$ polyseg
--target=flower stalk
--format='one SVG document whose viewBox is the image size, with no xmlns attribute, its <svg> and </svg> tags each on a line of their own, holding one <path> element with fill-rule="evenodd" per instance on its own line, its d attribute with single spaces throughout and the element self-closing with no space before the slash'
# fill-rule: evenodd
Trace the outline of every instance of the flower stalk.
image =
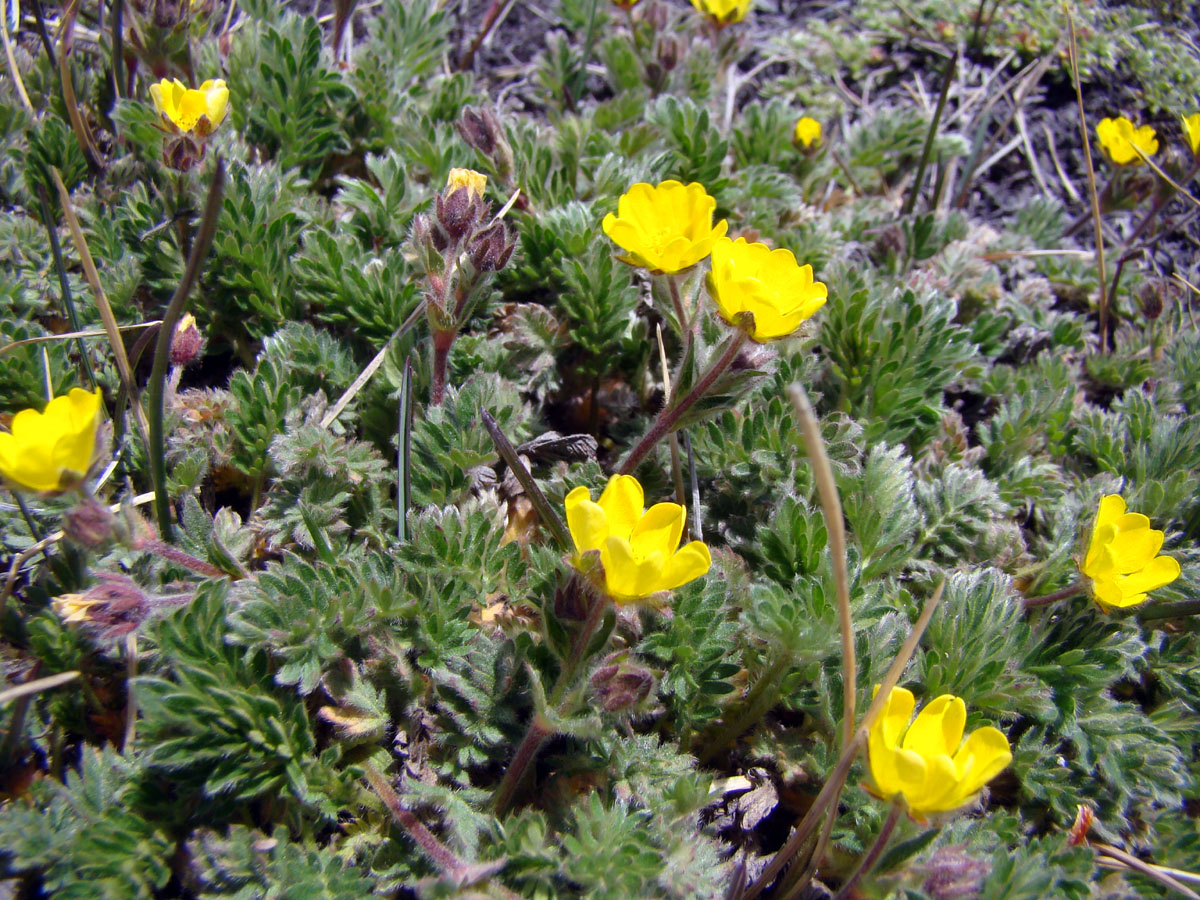
<svg viewBox="0 0 1200 900">
<path fill-rule="evenodd" d="M 859 881 L 873 870 L 884 850 L 899 820 L 903 810 L 903 803 L 898 798 L 892 805 L 878 835 L 859 865 L 834 896 L 833 900 L 848 900 Z"/>
<path fill-rule="evenodd" d="M 188 296 L 197 279 L 214 237 L 224 189 L 225 170 L 223 161 L 218 157 L 208 193 L 199 230 L 190 252 L 184 273 L 163 317 L 156 344 L 153 366 L 148 387 L 149 450 L 151 474 L 155 498 L 155 513 L 161 539 L 169 543 L 173 538 L 170 516 L 170 504 L 166 486 L 164 411 L 165 388 L 170 362 L 171 346 L 177 324 L 182 316 Z"/>
<path fill-rule="evenodd" d="M 683 415 L 691 409 L 705 394 L 736 358 L 749 336 L 745 331 L 740 331 L 730 342 L 723 353 L 712 364 L 683 398 L 664 409 L 647 432 L 629 454 L 618 469 L 619 474 L 631 474 L 637 466 L 662 438 L 672 430 Z"/>
</svg>

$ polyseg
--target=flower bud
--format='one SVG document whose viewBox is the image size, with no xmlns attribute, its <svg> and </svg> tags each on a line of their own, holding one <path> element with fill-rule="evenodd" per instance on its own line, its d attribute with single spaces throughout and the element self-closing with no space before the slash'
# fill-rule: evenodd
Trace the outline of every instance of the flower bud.
<svg viewBox="0 0 1200 900">
<path fill-rule="evenodd" d="M 505 267 L 513 251 L 515 244 L 503 222 L 495 222 L 475 235 L 469 250 L 471 263 L 479 272 L 495 272 Z"/>
<path fill-rule="evenodd" d="M 438 195 L 436 202 L 436 215 L 437 221 L 451 242 L 457 242 L 470 230 L 476 218 L 478 204 L 470 189 L 466 187 L 460 187 Z"/>
<path fill-rule="evenodd" d="M 668 23 L 668 16 L 666 7 L 662 3 L 656 2 L 651 2 L 643 11 L 642 15 L 644 20 L 654 32 L 660 32 L 664 30 Z"/>
<path fill-rule="evenodd" d="M 657 63 L 667 72 L 674 70 L 683 54 L 683 47 L 680 39 L 672 35 L 661 35 L 656 43 L 656 55 Z"/>
<path fill-rule="evenodd" d="M 123 576 L 102 573 L 100 582 L 79 594 L 67 594 L 53 599 L 54 610 L 68 623 L 79 622 L 96 628 L 103 638 L 110 639 L 122 636 L 136 630 L 146 618 L 151 608 L 150 601 L 136 583 Z"/>
<path fill-rule="evenodd" d="M 72 540 L 86 549 L 99 550 L 108 545 L 113 539 L 114 516 L 110 510 L 93 497 L 86 495 L 78 505 L 67 513 L 63 525 L 64 532 Z"/>
<path fill-rule="evenodd" d="M 174 366 L 185 366 L 198 357 L 204 347 L 204 340 L 198 329 L 194 316 L 189 313 L 183 316 L 177 324 L 172 339 L 170 347 L 170 363 Z"/>
<path fill-rule="evenodd" d="M 163 163 L 170 168 L 180 172 L 187 172 L 196 166 L 204 157 L 205 149 L 204 143 L 193 138 L 189 133 L 168 134 L 164 137 L 163 146 Z"/>
<path fill-rule="evenodd" d="M 1144 284 L 1139 293 L 1143 313 L 1146 319 L 1152 321 L 1160 317 L 1164 309 L 1163 286 L 1157 279 Z"/>
<path fill-rule="evenodd" d="M 960 848 L 947 847 L 938 850 L 923 868 L 927 876 L 922 886 L 925 893 L 936 900 L 963 900 L 977 896 L 992 867 L 988 860 L 968 856 Z"/>
<path fill-rule="evenodd" d="M 611 713 L 627 711 L 644 701 L 654 689 L 655 679 L 651 672 L 631 659 L 627 651 L 619 651 L 609 655 L 591 675 L 590 681 L 603 709 Z"/>
<path fill-rule="evenodd" d="M 501 140 L 498 123 L 495 117 L 490 111 L 467 106 L 463 110 L 462 115 L 455 127 L 466 143 L 490 158 L 494 154 L 497 142 Z"/>
</svg>

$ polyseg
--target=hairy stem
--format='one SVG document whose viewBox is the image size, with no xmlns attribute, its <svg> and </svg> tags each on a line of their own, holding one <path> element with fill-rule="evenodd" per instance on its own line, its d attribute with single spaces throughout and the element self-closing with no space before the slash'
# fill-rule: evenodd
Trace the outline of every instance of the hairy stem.
<svg viewBox="0 0 1200 900">
<path fill-rule="evenodd" d="M 646 455 L 667 433 L 671 431 L 682 416 L 704 395 L 717 379 L 729 366 L 737 356 L 748 337 L 745 332 L 740 332 L 730 343 L 726 350 L 710 367 L 683 398 L 667 407 L 660 413 L 651 427 L 626 458 L 618 470 L 620 474 L 631 474 Z"/>
<path fill-rule="evenodd" d="M 170 542 L 173 538 L 170 516 L 170 505 L 166 484 L 164 417 L 164 397 L 170 359 L 170 349 L 176 326 L 183 314 L 188 295 L 196 281 L 215 234 L 224 189 L 225 169 L 223 161 L 218 157 L 215 170 L 209 188 L 199 232 L 189 254 L 183 276 L 164 313 L 156 344 L 153 365 L 148 387 L 149 452 L 151 473 L 155 497 L 155 513 L 160 536 L 163 541 Z"/>
<path fill-rule="evenodd" d="M 902 804 L 898 801 L 894 801 L 876 839 L 854 872 L 838 891 L 832 900 L 847 900 L 851 895 L 854 888 L 860 880 L 871 872 L 881 856 L 902 813 Z"/>
<path fill-rule="evenodd" d="M 1080 580 L 1060 590 L 1042 596 L 1022 598 L 1022 608 L 1027 609 L 1038 608 L 1061 600 L 1073 597 L 1085 591 L 1085 584 Z"/>
</svg>

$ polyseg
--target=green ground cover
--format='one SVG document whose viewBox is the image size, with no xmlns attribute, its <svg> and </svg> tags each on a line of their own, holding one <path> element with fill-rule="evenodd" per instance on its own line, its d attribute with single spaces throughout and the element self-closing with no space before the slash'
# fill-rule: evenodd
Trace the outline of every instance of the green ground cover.
<svg viewBox="0 0 1200 900">
<path fill-rule="evenodd" d="M 313 7 L 260 0 L 125 0 L 97 6 L 7 2 L 0 96 L 0 896 L 91 898 L 905 898 L 1010 900 L 1194 896 L 1200 886 L 1200 375 L 1199 24 L 1188 4 L 957 0 L 828 4 L 733 0 L 341 0 Z"/>
</svg>

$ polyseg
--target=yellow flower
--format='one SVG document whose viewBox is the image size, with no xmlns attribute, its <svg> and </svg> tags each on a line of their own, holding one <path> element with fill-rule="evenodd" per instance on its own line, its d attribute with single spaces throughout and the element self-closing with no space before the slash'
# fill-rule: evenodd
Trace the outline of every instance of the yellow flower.
<svg viewBox="0 0 1200 900">
<path fill-rule="evenodd" d="M 589 488 L 575 487 L 565 498 L 568 526 L 576 548 L 575 566 L 582 570 L 588 568 L 582 557 L 598 552 L 608 592 L 617 603 L 627 603 L 677 588 L 705 574 L 712 564 L 709 550 L 703 542 L 695 540 L 682 547 L 678 546 L 683 532 L 686 514 L 684 507 L 673 503 L 659 503 L 645 511 L 643 490 L 636 478 L 626 475 L 613 475 L 597 503 L 591 500 Z"/>
<path fill-rule="evenodd" d="M 923 819 L 926 814 L 954 810 L 972 801 L 984 785 L 1008 765 L 1013 757 L 1006 736 L 991 725 L 978 729 L 963 740 L 966 709 L 963 699 L 947 694 L 933 700 L 912 720 L 915 703 L 913 693 L 897 686 L 891 692 L 879 716 L 871 727 L 868 746 L 869 763 L 875 794 L 888 801 L 902 795 L 910 812 Z"/>
<path fill-rule="evenodd" d="M 738 314 L 746 312 L 753 313 L 755 324 L 750 338 L 760 343 L 790 335 L 805 320 L 812 316 L 826 301 L 827 289 L 824 283 L 814 280 L 812 266 L 798 264 L 792 252 L 786 249 L 772 250 L 762 243 L 749 243 L 743 237 L 733 241 L 724 236 L 713 244 L 711 270 L 707 277 L 709 291 L 723 318 L 732 324 L 739 325 Z"/>
<path fill-rule="evenodd" d="M 462 168 L 452 168 L 449 174 L 446 187 L 447 193 L 451 193 L 462 188 L 466 188 L 471 198 L 481 198 L 486 188 L 487 176 L 472 169 Z"/>
<path fill-rule="evenodd" d="M 179 80 L 164 79 L 148 88 L 156 109 L 173 130 L 192 133 L 198 137 L 207 137 L 222 123 L 228 112 L 229 91 L 223 79 L 210 79 L 202 83 L 198 89 L 189 89 Z"/>
<path fill-rule="evenodd" d="M 1154 128 L 1148 125 L 1135 128 L 1132 122 L 1124 117 L 1102 119 L 1097 126 L 1097 136 L 1102 149 L 1112 162 L 1118 165 L 1141 164 L 1145 156 L 1153 155 L 1159 147 Z"/>
<path fill-rule="evenodd" d="M 820 122 L 810 116 L 804 116 L 798 120 L 794 132 L 794 139 L 795 143 L 807 149 L 819 144 L 822 136 L 822 130 Z"/>
<path fill-rule="evenodd" d="M 1146 601 L 1148 591 L 1167 585 L 1179 577 L 1181 570 L 1179 562 L 1171 557 L 1157 555 L 1164 541 L 1164 532 L 1150 529 L 1150 520 L 1142 514 L 1126 512 L 1126 502 L 1118 495 L 1106 495 L 1101 499 L 1088 550 L 1081 570 L 1083 575 L 1091 579 L 1093 596 L 1102 606 L 1122 608 L 1136 605 Z"/>
<path fill-rule="evenodd" d="M 11 422 L 11 433 L 0 433 L 0 475 L 16 486 L 34 491 L 60 491 L 71 487 L 85 476 L 92 463 L 101 399 L 99 392 L 93 393 L 75 387 L 67 395 L 52 399 L 42 413 L 29 408 L 16 414 Z"/>
<path fill-rule="evenodd" d="M 717 25 L 724 25 L 742 21 L 751 7 L 753 0 L 692 0 L 692 4 L 696 10 L 707 16 Z"/>
<path fill-rule="evenodd" d="M 1194 156 L 1200 157 L 1200 112 L 1182 118 L 1182 125 L 1190 150 Z"/>
<path fill-rule="evenodd" d="M 55 611 L 66 623 L 83 622 L 88 621 L 93 607 L 102 602 L 99 598 L 87 598 L 84 594 L 72 593 L 53 598 L 52 605 Z"/>
<path fill-rule="evenodd" d="M 685 185 L 669 179 L 656 186 L 645 183 L 634 184 L 619 200 L 617 216 L 609 213 L 602 222 L 603 231 L 628 254 L 617 257 L 630 264 L 658 272 L 673 273 L 688 268 L 708 256 L 715 240 L 724 236 L 728 223 L 723 219 L 714 227 L 711 222 L 717 203 L 698 182 Z"/>
</svg>

